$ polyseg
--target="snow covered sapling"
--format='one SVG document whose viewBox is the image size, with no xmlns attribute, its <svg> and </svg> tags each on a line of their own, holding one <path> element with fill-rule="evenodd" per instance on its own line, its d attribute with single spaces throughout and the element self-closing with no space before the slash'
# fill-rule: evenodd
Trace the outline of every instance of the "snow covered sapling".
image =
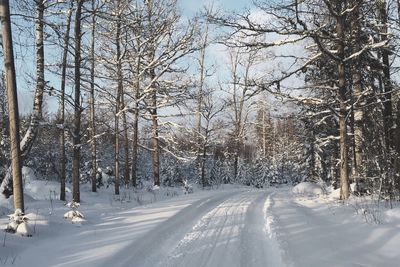
<svg viewBox="0 0 400 267">
<path fill-rule="evenodd" d="M 17 233 L 23 236 L 32 236 L 29 232 L 28 223 L 28 219 L 21 210 L 22 209 L 16 209 L 14 213 L 10 215 L 8 215 L 10 221 L 5 230 L 6 232 L 13 233 Z"/>
<path fill-rule="evenodd" d="M 69 219 L 71 220 L 73 224 L 77 224 L 79 225 L 83 222 L 85 221 L 83 214 L 77 210 L 79 208 L 80 204 L 76 202 L 72 201 L 66 204 L 66 206 L 71 209 L 71 210 L 65 213 L 64 216 L 65 219 Z"/>
<path fill-rule="evenodd" d="M 185 180 L 183 180 L 183 184 L 184 194 L 188 194 L 193 193 L 193 188 L 191 184 L 190 185 L 187 179 Z"/>
</svg>

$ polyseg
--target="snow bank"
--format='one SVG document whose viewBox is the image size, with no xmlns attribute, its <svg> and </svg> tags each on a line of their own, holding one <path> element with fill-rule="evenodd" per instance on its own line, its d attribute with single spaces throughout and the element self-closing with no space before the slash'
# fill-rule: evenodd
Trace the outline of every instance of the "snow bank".
<svg viewBox="0 0 400 267">
<path fill-rule="evenodd" d="M 309 195 L 323 195 L 324 193 L 324 192 L 321 186 L 317 184 L 309 182 L 302 182 L 297 185 L 292 189 L 292 193 L 294 194 Z"/>
<path fill-rule="evenodd" d="M 340 191 L 341 189 L 339 188 L 334 190 L 329 194 L 329 196 L 330 198 L 335 199 L 340 199 Z"/>
<path fill-rule="evenodd" d="M 42 200 L 57 199 L 60 191 L 60 185 L 58 182 L 50 181 L 36 180 L 32 180 L 24 184 L 24 193 L 32 197 L 33 199 L 38 200 Z"/>
<path fill-rule="evenodd" d="M 392 208 L 394 209 L 390 209 L 384 212 L 385 221 L 389 223 L 399 223 L 400 221 L 400 208 Z"/>
</svg>

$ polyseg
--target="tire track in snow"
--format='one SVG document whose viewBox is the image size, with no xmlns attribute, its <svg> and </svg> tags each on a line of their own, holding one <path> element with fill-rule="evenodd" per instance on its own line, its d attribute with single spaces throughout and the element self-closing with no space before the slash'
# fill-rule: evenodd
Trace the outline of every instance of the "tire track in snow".
<svg viewBox="0 0 400 267">
<path fill-rule="evenodd" d="M 227 193 L 223 193 L 218 195 L 202 199 L 185 208 L 167 220 L 161 223 L 135 241 L 125 249 L 119 252 L 112 257 L 103 262 L 102 266 L 111 266 L 115 267 L 120 266 L 137 266 L 146 267 L 165 266 L 165 263 L 159 261 L 167 259 L 168 251 L 177 244 L 202 216 L 223 202 L 228 198 L 235 195 L 240 194 L 240 191 L 232 191 Z"/>
<path fill-rule="evenodd" d="M 245 225 L 246 211 L 255 198 L 253 192 L 246 192 L 229 198 L 220 204 L 202 217 L 196 225 L 185 236 L 170 253 L 166 262 L 160 264 L 160 266 L 239 266 L 240 262 L 238 262 L 236 257 L 240 254 L 240 235 Z"/>
</svg>

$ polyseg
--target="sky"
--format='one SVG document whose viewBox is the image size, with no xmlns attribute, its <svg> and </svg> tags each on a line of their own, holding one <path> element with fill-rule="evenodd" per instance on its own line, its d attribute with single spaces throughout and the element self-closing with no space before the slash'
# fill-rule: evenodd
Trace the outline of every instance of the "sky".
<svg viewBox="0 0 400 267">
<path fill-rule="evenodd" d="M 183 13 L 187 16 L 193 15 L 204 7 L 214 2 L 215 7 L 220 7 L 224 9 L 225 10 L 231 10 L 238 11 L 249 5 L 252 2 L 249 0 L 179 0 L 180 5 L 182 8 Z"/>
<path fill-rule="evenodd" d="M 30 114 L 32 107 L 32 102 L 34 86 L 22 73 L 28 72 L 30 71 L 34 76 L 34 58 L 30 57 L 27 57 L 27 53 L 29 54 L 33 51 L 33 47 L 19 47 L 19 50 L 14 52 L 17 58 L 16 63 L 17 74 L 19 78 L 17 82 L 19 103 L 19 109 L 22 114 Z M 178 0 L 182 13 L 184 17 L 190 18 L 202 11 L 204 7 L 209 6 L 210 3 L 213 3 L 217 10 L 228 11 L 240 11 L 251 4 L 251 0 Z M 55 113 L 58 108 L 58 99 L 54 97 L 50 97 L 46 94 L 46 109 L 51 113 Z M 218 48 L 210 51 L 213 56 L 223 57 Z M 18 60 L 19 57 L 27 58 L 24 61 Z M 16 31 L 15 39 L 19 39 L 19 35 Z M 48 53 L 51 48 L 46 47 L 46 53 Z M 32 34 L 34 34 L 34 29 L 32 29 Z M 53 85 L 58 87 L 58 83 Z"/>
</svg>

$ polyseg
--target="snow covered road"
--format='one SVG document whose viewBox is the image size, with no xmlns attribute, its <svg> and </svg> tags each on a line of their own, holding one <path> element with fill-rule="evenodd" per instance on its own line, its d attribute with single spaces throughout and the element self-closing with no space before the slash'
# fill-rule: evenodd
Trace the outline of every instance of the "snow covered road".
<svg viewBox="0 0 400 267">
<path fill-rule="evenodd" d="M 40 211 L 36 224 L 36 233 L 30 238 L 4 234 L 5 246 L 0 248 L 0 266 L 63 267 L 79 266 L 86 267 L 96 266 L 113 267 L 198 267 L 202 266 L 257 267 L 274 266 L 316 267 L 357 266 L 369 267 L 382 266 L 399 266 L 400 258 L 398 251 L 400 244 L 400 207 L 386 211 L 392 214 L 391 220 L 385 221 L 384 210 L 376 214 L 383 224 L 366 224 L 363 218 L 370 213 L 357 213 L 354 206 L 360 199 L 345 203 L 322 196 L 310 196 L 292 193 L 291 187 L 272 188 L 261 190 L 240 187 L 228 186 L 224 189 L 203 191 L 141 206 L 133 207 L 128 205 L 135 203 L 112 202 L 108 203 L 101 195 L 92 195 L 92 200 L 88 197 L 81 207 L 87 221 L 83 226 L 77 227 L 61 217 L 66 209 L 60 202 L 50 215 Z M 43 210 L 47 202 L 33 201 L 29 210 Z M 5 224 L 6 220 L 1 218 L 0 223 Z"/>
<path fill-rule="evenodd" d="M 265 230 L 265 224 L 263 207 L 267 197 L 267 191 L 246 191 L 203 199 L 191 205 L 142 236 L 130 246 L 108 260 L 103 266 L 131 266 L 132 262 L 136 266 L 249 266 L 283 266 L 276 251 L 272 249 L 277 247 L 269 243 L 276 241 L 269 238 Z"/>
<path fill-rule="evenodd" d="M 77 229 L 72 227 L 60 235 L 41 239 L 36 246 L 29 247 L 18 256 L 13 266 L 139 266 L 143 267 L 172 266 L 286 266 L 281 259 L 277 243 L 274 238 L 270 238 L 266 226 L 267 222 L 266 211 L 269 192 L 260 190 L 242 190 L 213 191 L 179 197 L 170 200 L 118 212 L 103 212 L 96 221 Z M 83 211 L 87 218 L 96 218 L 96 209 Z"/>
</svg>

